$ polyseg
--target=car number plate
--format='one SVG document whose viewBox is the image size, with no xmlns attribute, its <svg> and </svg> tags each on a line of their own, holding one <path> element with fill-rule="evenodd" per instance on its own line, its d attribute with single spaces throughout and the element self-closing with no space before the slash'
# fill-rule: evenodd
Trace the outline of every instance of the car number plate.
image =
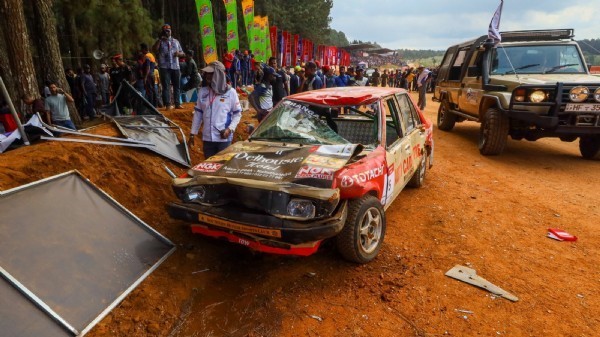
<svg viewBox="0 0 600 337">
<path fill-rule="evenodd" d="M 198 214 L 198 220 L 205 223 L 239 232 L 255 234 L 268 236 L 272 237 L 281 238 L 281 231 L 279 230 L 269 229 L 257 227 L 249 226 L 235 222 L 203 214 Z"/>
<path fill-rule="evenodd" d="M 600 104 L 595 104 L 584 103 L 580 104 L 567 104 L 565 110 L 565 111 L 570 112 L 600 112 Z"/>
</svg>

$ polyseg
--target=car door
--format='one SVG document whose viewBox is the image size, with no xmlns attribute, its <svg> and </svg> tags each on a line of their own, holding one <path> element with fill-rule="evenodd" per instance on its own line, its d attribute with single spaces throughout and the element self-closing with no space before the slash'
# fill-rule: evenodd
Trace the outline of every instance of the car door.
<svg viewBox="0 0 600 337">
<path fill-rule="evenodd" d="M 404 187 L 408 181 L 405 174 L 404 166 L 410 161 L 411 155 L 411 141 L 409 137 L 404 137 L 402 122 L 398 102 L 394 96 L 388 96 L 382 103 L 385 112 L 387 117 L 386 124 L 386 160 L 388 171 L 388 175 L 386 183 L 386 194 L 385 207 L 389 206 Z"/>
<path fill-rule="evenodd" d="M 477 116 L 479 112 L 479 103 L 482 95 L 481 80 L 482 62 L 483 52 L 479 51 L 475 51 L 472 55 L 471 59 L 469 61 L 467 71 L 462 81 L 458 101 L 459 109 L 463 112 L 469 113 L 471 115 Z"/>
<path fill-rule="evenodd" d="M 425 128 L 423 126 L 419 115 L 415 106 L 407 93 L 403 93 L 395 95 L 397 97 L 400 115 L 404 129 L 404 134 L 406 138 L 410 139 L 410 159 L 405 164 L 403 161 L 403 169 L 405 177 L 407 181 L 411 178 L 413 174 L 418 168 L 420 163 L 421 157 L 424 153 L 424 145 L 427 137 Z"/>
</svg>

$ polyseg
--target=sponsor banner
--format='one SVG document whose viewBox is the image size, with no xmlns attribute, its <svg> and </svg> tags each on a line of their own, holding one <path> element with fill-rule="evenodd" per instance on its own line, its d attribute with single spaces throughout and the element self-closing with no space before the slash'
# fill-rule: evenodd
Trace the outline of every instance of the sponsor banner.
<svg viewBox="0 0 600 337">
<path fill-rule="evenodd" d="M 335 172 L 343 167 L 354 154 L 357 146 L 350 146 L 348 150 L 343 150 L 346 145 L 341 146 L 321 145 L 323 146 L 291 148 L 258 145 L 248 142 L 237 142 L 224 151 L 193 168 L 197 175 L 210 173 L 210 175 L 274 182 L 288 182 L 324 188 L 328 188 L 332 186 Z"/>
<path fill-rule="evenodd" d="M 273 26 L 269 27 L 269 46 L 271 54 L 271 55 L 276 57 L 278 54 L 278 43 L 277 38 L 278 34 L 278 30 L 276 26 Z"/>
<path fill-rule="evenodd" d="M 209 63 L 217 60 L 218 58 L 216 47 L 216 38 L 214 28 L 212 5 L 210 0 L 196 0 L 196 5 L 200 28 L 200 36 L 202 44 L 203 54 L 205 63 Z"/>
<path fill-rule="evenodd" d="M 226 30 L 227 34 L 226 37 L 227 43 L 227 47 L 228 53 L 239 49 L 239 36 L 238 31 L 237 8 L 237 0 L 223 0 L 225 5 L 226 13 Z"/>
<path fill-rule="evenodd" d="M 254 0 L 241 0 L 244 23 L 246 28 L 246 32 L 248 40 L 248 44 L 249 50 L 254 51 L 253 44 L 253 34 L 254 12 Z"/>
<path fill-rule="evenodd" d="M 239 223 L 203 214 L 199 214 L 197 219 L 201 222 L 216 226 L 233 230 L 239 232 L 256 234 L 268 236 L 277 238 L 281 238 L 281 231 L 279 230 L 269 229 L 246 225 Z"/>
</svg>

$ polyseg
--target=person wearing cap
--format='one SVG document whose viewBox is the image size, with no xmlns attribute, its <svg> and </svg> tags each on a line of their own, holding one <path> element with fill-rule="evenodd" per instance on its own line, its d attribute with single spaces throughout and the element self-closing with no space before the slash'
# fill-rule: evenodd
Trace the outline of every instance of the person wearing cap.
<svg viewBox="0 0 600 337">
<path fill-rule="evenodd" d="M 367 77 L 363 76 L 364 74 L 364 68 L 360 67 L 359 66 L 356 70 L 356 73 L 354 77 L 354 81 L 353 85 L 356 86 L 369 86 L 369 80 Z"/>
<path fill-rule="evenodd" d="M 99 91 L 101 97 L 101 101 L 102 105 L 106 105 L 109 103 L 110 83 L 110 79 L 109 75 L 107 71 L 107 64 L 101 64 L 100 71 L 97 76 L 97 87 Z"/>
<path fill-rule="evenodd" d="M 175 108 L 182 108 L 178 100 L 180 96 L 180 78 L 181 76 L 179 62 L 179 57 L 184 57 L 185 55 L 178 40 L 172 37 L 171 26 L 165 23 L 162 27 L 160 36 L 153 45 L 153 48 L 158 56 L 158 61 L 159 71 L 163 93 L 163 104 L 172 110 L 170 90 L 172 84 L 173 88 L 173 93 Z"/>
<path fill-rule="evenodd" d="M 274 106 L 273 93 L 273 83 L 275 83 L 275 79 L 278 75 L 273 67 L 265 66 L 263 69 L 263 75 L 260 83 L 255 86 L 255 89 L 249 97 L 249 101 L 252 106 L 257 112 L 256 117 L 259 122 L 270 113 Z"/>
<path fill-rule="evenodd" d="M 233 138 L 233 134 L 241 118 L 241 112 L 242 110 L 236 90 L 227 85 L 227 81 L 224 65 L 218 61 L 214 61 L 202 69 L 203 85 L 199 92 L 197 101 L 194 111 L 190 136 L 188 141 L 191 147 L 195 144 L 194 139 L 202 125 L 202 136 L 204 156 L 208 158 L 227 148 L 231 143 Z"/>
<path fill-rule="evenodd" d="M 417 85 L 419 93 L 419 97 L 417 105 L 418 105 L 419 109 L 424 110 L 426 105 L 426 101 L 427 83 L 429 76 L 430 70 L 425 67 L 421 65 L 421 66 L 418 67 L 418 72 L 419 70 L 417 81 Z"/>
<path fill-rule="evenodd" d="M 323 83 L 320 77 L 316 75 L 317 70 L 317 66 L 315 62 L 310 61 L 306 63 L 305 70 L 305 78 L 301 86 L 301 92 L 316 90 L 323 88 Z"/>
</svg>

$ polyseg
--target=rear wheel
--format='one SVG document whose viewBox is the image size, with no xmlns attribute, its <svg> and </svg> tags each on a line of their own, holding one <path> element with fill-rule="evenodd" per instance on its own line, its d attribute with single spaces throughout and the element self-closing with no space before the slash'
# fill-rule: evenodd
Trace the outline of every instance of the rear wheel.
<svg viewBox="0 0 600 337">
<path fill-rule="evenodd" d="M 600 135 L 595 135 L 591 136 L 586 136 L 580 137 L 579 148 L 583 158 L 588 159 L 600 159 Z"/>
<path fill-rule="evenodd" d="M 498 155 L 505 149 L 507 142 L 510 123 L 508 117 L 495 108 L 491 108 L 487 110 L 480 127 L 479 144 L 479 150 L 482 155 Z"/>
<path fill-rule="evenodd" d="M 449 131 L 453 129 L 455 125 L 456 121 L 456 115 L 450 112 L 450 106 L 449 102 L 445 99 L 443 99 L 439 106 L 437 120 L 438 129 L 445 131 Z"/>
<path fill-rule="evenodd" d="M 408 186 L 416 188 L 419 188 L 423 186 L 424 182 L 424 180 L 427 168 L 427 151 L 424 151 L 421 157 L 421 160 L 419 166 L 417 170 L 413 175 L 408 183 Z"/>
<path fill-rule="evenodd" d="M 336 238 L 337 249 L 344 258 L 352 262 L 363 264 L 369 262 L 376 257 L 382 245 L 385 236 L 386 228 L 386 223 L 385 214 L 382 206 L 378 199 L 371 195 L 366 195 L 361 198 L 350 201 L 348 215 L 345 226 Z"/>
</svg>

